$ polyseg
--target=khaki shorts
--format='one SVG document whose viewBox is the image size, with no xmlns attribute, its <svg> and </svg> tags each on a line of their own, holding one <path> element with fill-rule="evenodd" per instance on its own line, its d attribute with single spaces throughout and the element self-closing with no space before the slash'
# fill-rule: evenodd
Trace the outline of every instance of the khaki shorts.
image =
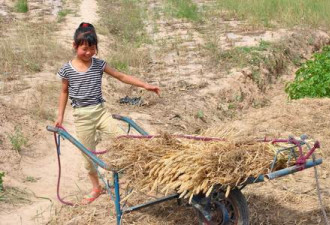
<svg viewBox="0 0 330 225">
<path fill-rule="evenodd" d="M 113 119 L 111 115 L 104 106 L 104 104 L 96 105 L 78 108 L 74 108 L 73 111 L 74 122 L 76 129 L 76 134 L 78 139 L 88 150 L 95 151 L 97 143 L 97 131 L 101 131 L 103 133 L 112 137 L 115 137 L 126 133 L 117 125 L 119 124 L 117 120 Z M 85 167 L 90 174 L 97 172 L 91 160 L 84 154 L 83 154 L 85 161 Z"/>
</svg>

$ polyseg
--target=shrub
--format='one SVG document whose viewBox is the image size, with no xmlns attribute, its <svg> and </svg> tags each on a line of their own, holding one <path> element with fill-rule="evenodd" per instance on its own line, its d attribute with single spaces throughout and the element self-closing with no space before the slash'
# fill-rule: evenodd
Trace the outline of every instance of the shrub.
<svg viewBox="0 0 330 225">
<path fill-rule="evenodd" d="M 27 140 L 22 133 L 20 128 L 19 127 L 15 127 L 15 130 L 13 134 L 9 134 L 8 136 L 14 150 L 20 151 L 23 148 L 21 147 L 27 144 Z"/>
<path fill-rule="evenodd" d="M 57 15 L 57 20 L 58 22 L 62 22 L 67 15 L 73 12 L 71 11 L 73 10 L 67 9 L 63 9 L 59 11 Z"/>
<path fill-rule="evenodd" d="M 288 94 L 290 99 L 297 99 L 306 97 L 317 98 L 326 97 L 330 97 L 330 46 L 325 46 L 322 51 L 322 52 L 314 54 L 312 59 L 304 63 L 301 68 L 297 70 L 295 80 L 292 82 L 287 84 L 285 90 Z"/>
<path fill-rule="evenodd" d="M 168 0 L 168 9 L 169 13 L 179 18 L 185 18 L 189 20 L 196 21 L 197 21 L 202 18 L 199 18 L 200 14 L 198 11 L 198 7 L 196 3 L 195 3 L 191 0 L 179 0 L 181 1 L 173 0 Z"/>
<path fill-rule="evenodd" d="M 22 13 L 26 13 L 28 11 L 28 7 L 27 0 L 18 0 L 15 5 L 16 11 Z"/>
<path fill-rule="evenodd" d="M 0 191 L 1 193 L 4 189 L 3 186 L 3 182 L 4 172 L 0 172 Z"/>
</svg>

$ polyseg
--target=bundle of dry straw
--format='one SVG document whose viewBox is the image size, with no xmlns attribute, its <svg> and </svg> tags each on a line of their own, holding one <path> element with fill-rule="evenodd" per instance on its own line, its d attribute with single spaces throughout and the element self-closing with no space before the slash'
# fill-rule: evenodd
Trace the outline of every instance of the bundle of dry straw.
<svg viewBox="0 0 330 225">
<path fill-rule="evenodd" d="M 160 190 L 164 193 L 175 191 L 180 194 L 180 197 L 190 198 L 194 195 L 199 193 L 210 194 L 215 185 L 222 185 L 222 187 L 234 187 L 240 185 L 249 177 L 257 177 L 258 175 L 267 173 L 274 156 L 274 147 L 269 143 L 258 142 L 254 140 L 250 140 L 238 141 L 226 139 L 226 141 L 202 141 L 174 138 L 168 135 L 164 135 L 150 139 L 142 139 L 122 138 L 114 140 L 109 147 L 109 152 L 102 159 L 113 168 L 118 169 L 124 169 L 126 178 L 140 189 L 146 190 Z"/>
</svg>

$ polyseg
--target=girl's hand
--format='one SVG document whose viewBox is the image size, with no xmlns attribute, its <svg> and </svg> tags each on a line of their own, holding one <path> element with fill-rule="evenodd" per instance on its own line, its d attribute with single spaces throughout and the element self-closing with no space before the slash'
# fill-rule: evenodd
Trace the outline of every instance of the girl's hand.
<svg viewBox="0 0 330 225">
<path fill-rule="evenodd" d="M 63 122 L 63 118 L 59 117 L 55 122 L 55 127 L 61 127 Z"/>
<path fill-rule="evenodd" d="M 160 95 L 160 88 L 159 87 L 147 84 L 145 87 L 146 90 L 154 92 L 158 95 Z"/>
</svg>

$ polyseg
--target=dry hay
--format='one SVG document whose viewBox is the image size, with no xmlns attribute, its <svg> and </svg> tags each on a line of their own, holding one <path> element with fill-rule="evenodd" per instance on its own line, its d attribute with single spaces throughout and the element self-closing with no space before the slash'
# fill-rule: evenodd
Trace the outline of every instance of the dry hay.
<svg viewBox="0 0 330 225">
<path fill-rule="evenodd" d="M 159 138 L 147 139 L 132 139 L 124 138 L 112 141 L 110 152 L 102 158 L 108 163 L 118 170 L 124 168 L 125 174 L 119 181 L 131 181 L 134 186 L 133 194 L 124 194 L 126 186 L 121 184 L 122 203 L 127 203 L 126 206 L 135 206 L 155 199 L 161 197 L 161 194 L 146 194 L 141 188 L 150 188 L 156 181 L 149 178 L 150 168 L 152 161 L 165 161 L 164 156 L 173 156 L 180 152 L 187 154 L 189 149 L 194 149 L 193 153 L 179 161 L 174 157 L 174 163 L 181 165 L 189 163 L 187 171 L 192 173 L 200 164 L 195 164 L 190 161 L 196 155 L 201 156 L 196 161 L 206 162 L 213 159 L 209 153 L 225 146 L 231 153 L 220 158 L 224 164 L 218 172 L 216 178 L 219 178 L 228 172 L 220 170 L 232 166 L 234 169 L 230 177 L 240 175 L 240 172 L 244 172 L 242 168 L 252 167 L 256 174 L 267 173 L 273 156 L 274 147 L 266 143 L 257 143 L 250 139 L 240 137 L 236 138 L 231 138 L 229 142 L 206 142 L 181 139 L 176 139 L 166 135 Z M 288 211 L 286 207 L 295 208 L 291 205 L 299 204 L 301 198 L 305 199 L 306 193 L 301 193 L 298 188 L 296 183 L 285 182 L 289 187 L 294 188 L 291 195 L 286 189 L 281 191 L 275 190 L 269 192 L 270 187 L 263 189 L 262 187 L 273 185 L 273 181 L 260 184 L 255 184 L 250 188 L 248 184 L 246 188 L 251 191 L 247 193 L 247 198 L 251 214 L 251 224 L 261 224 L 265 222 L 268 224 L 278 224 L 277 221 L 281 224 L 302 224 L 307 221 L 311 221 L 309 210 L 299 214 L 299 210 L 289 212 L 298 216 L 298 220 L 288 216 L 278 219 L 278 215 Z M 197 224 L 197 218 L 193 207 L 181 207 L 177 205 L 172 200 L 153 207 L 149 207 L 132 213 L 124 214 L 122 224 L 162 224 L 166 225 L 177 224 Z M 66 207 L 62 208 L 54 218 L 50 224 L 99 224 L 103 223 L 114 224 L 116 220 L 114 204 L 110 199 L 109 195 L 103 195 L 91 205 L 86 206 Z M 316 217 L 317 211 L 313 206 L 312 215 Z M 261 171 L 257 171 L 255 165 L 259 163 Z M 267 197 L 259 196 L 261 190 Z M 266 207 L 265 202 L 271 203 L 271 206 Z M 256 148 L 255 144 L 260 144 L 260 148 Z M 163 184 L 158 185 L 163 188 L 167 186 Z M 262 156 L 269 157 L 268 161 Z M 310 203 L 308 199 L 304 203 Z M 240 142 L 237 139 L 245 140 Z M 253 163 L 254 159 L 262 162 L 257 161 Z M 204 155 L 201 151 L 206 151 Z M 210 178 L 205 176 L 205 180 Z M 76 198 L 80 200 L 82 196 Z M 247 164 L 248 159 L 251 163 Z M 232 160 L 238 160 L 236 163 Z M 236 172 L 234 168 L 238 168 Z"/>
<path fill-rule="evenodd" d="M 202 193 L 208 196 L 216 186 L 228 190 L 231 188 L 242 185 L 248 178 L 267 173 L 274 158 L 274 146 L 267 142 L 259 142 L 251 138 L 238 140 L 226 138 L 226 141 L 202 141 L 180 138 L 175 138 L 166 134 L 161 136 L 149 139 L 145 138 L 120 138 L 112 141 L 108 153 L 101 158 L 111 167 L 117 170 L 124 170 L 126 179 L 140 189 L 152 191 L 159 191 L 164 194 L 175 191 L 182 197 L 191 199 L 193 195 Z M 276 166 L 279 168 L 284 168 L 282 159 Z"/>
<path fill-rule="evenodd" d="M 160 225 L 193 224 L 197 224 L 197 219 L 193 207 L 183 207 L 182 205 L 178 205 L 175 201 L 165 201 L 167 202 L 160 203 L 154 206 L 138 210 L 131 213 L 123 213 L 121 224 L 130 225 Z M 114 202 L 109 199 L 109 195 L 101 195 L 94 203 L 87 205 L 75 205 L 75 207 L 69 207 L 65 206 L 57 207 L 57 213 L 51 218 L 53 219 L 48 223 L 52 225 L 63 224 L 72 225 L 77 224 L 81 225 L 102 224 L 116 224 L 116 215 Z M 143 197 L 139 196 L 133 196 L 130 200 L 130 206 L 131 206 L 150 201 L 156 199 Z M 182 216 L 184 215 L 192 215 L 190 216 Z M 79 196 L 80 199 L 83 196 Z"/>
</svg>

